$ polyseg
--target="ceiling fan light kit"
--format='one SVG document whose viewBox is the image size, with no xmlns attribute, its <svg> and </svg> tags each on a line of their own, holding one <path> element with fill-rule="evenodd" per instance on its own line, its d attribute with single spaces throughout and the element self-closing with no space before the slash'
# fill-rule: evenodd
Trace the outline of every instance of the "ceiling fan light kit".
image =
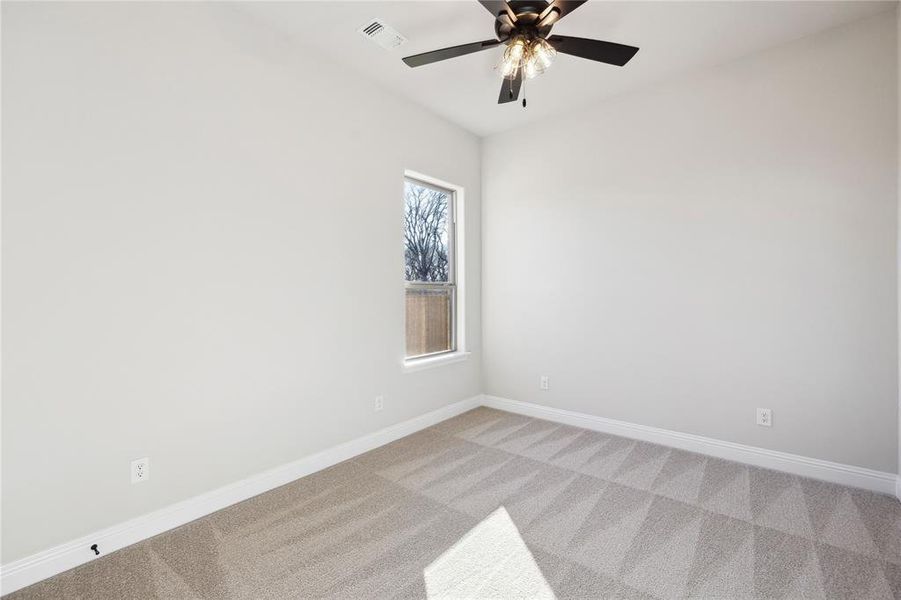
<svg viewBox="0 0 901 600">
<path fill-rule="evenodd" d="M 504 54 L 501 70 L 503 76 L 508 79 L 512 79 L 522 74 L 529 80 L 545 72 L 551 66 L 557 51 L 543 38 L 537 37 L 530 40 L 523 36 L 517 36 L 508 42 Z"/>
<path fill-rule="evenodd" d="M 523 79 L 531 79 L 543 73 L 550 67 L 558 52 L 622 67 L 639 51 L 637 47 L 610 42 L 550 34 L 555 23 L 583 4 L 587 0 L 478 0 L 493 15 L 496 38 L 405 57 L 403 61 L 410 67 L 416 67 L 469 54 L 504 44 L 505 48 L 500 68 L 503 79 L 497 103 L 501 104 L 517 100 L 522 87 Z"/>
</svg>

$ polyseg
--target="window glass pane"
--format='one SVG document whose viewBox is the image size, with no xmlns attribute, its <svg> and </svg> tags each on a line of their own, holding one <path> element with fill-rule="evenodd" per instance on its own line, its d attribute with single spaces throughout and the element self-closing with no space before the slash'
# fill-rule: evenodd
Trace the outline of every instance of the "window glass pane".
<svg viewBox="0 0 901 600">
<path fill-rule="evenodd" d="M 438 287 L 430 289 L 426 288 L 408 287 L 406 291 L 406 356 L 411 357 L 453 350 L 452 328 L 453 288 Z"/>
<path fill-rule="evenodd" d="M 405 281 L 428 282 L 447 282 L 452 280 L 451 265 L 449 253 L 449 216 L 450 194 L 406 180 L 404 193 L 405 199 L 404 229 L 405 239 Z"/>
</svg>

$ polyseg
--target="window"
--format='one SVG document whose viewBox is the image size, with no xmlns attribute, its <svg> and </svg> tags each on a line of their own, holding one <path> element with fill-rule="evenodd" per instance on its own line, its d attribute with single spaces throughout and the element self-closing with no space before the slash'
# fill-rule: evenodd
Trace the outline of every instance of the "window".
<svg viewBox="0 0 901 600">
<path fill-rule="evenodd" d="M 404 186 L 404 226 L 406 359 L 419 359 L 453 353 L 458 350 L 458 287 L 457 234 L 455 224 L 458 191 L 447 187 L 407 176 Z"/>
</svg>

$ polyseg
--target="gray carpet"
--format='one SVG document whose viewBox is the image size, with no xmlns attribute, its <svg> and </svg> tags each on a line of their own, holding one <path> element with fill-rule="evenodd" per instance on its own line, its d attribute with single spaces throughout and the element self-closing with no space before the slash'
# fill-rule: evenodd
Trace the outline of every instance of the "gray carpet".
<svg viewBox="0 0 901 600">
<path fill-rule="evenodd" d="M 142 599 L 163 598 L 421 598 L 442 595 L 436 586 L 459 582 L 470 568 L 474 585 L 485 579 L 483 571 L 516 591 L 515 582 L 483 550 L 488 540 L 525 541 L 515 553 L 525 581 L 534 574 L 538 587 L 544 580 L 558 598 L 901 598 L 901 503 L 889 497 L 484 408 L 479 408 L 389 445 L 12 594 L 9 600 L 40 598 Z M 488 519 L 503 506 L 510 519 Z"/>
</svg>

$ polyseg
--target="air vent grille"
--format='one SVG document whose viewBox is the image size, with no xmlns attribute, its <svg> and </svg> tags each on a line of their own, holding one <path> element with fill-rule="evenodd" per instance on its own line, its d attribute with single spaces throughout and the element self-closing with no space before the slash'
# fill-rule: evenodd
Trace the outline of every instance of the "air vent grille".
<svg viewBox="0 0 901 600">
<path fill-rule="evenodd" d="M 372 36 L 385 28 L 378 21 L 374 21 L 367 26 L 363 29 L 363 33 L 368 36 Z"/>
<path fill-rule="evenodd" d="M 373 41 L 385 49 L 392 49 L 404 44 L 407 40 L 399 33 L 380 19 L 374 19 L 358 30 L 362 36 Z"/>
</svg>

